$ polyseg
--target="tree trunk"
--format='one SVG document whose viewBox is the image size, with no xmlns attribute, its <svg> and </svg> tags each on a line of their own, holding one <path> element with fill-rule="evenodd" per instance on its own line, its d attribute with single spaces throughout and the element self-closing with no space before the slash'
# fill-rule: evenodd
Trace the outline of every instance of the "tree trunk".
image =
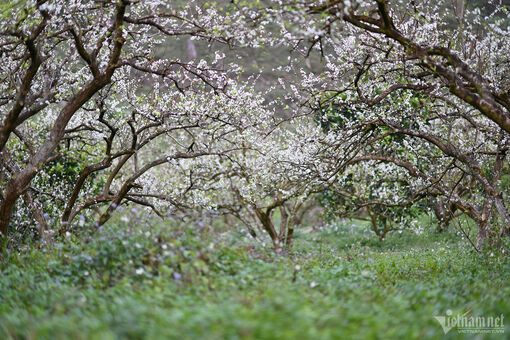
<svg viewBox="0 0 510 340">
<path fill-rule="evenodd" d="M 14 209 L 15 203 L 18 196 L 14 190 L 7 189 L 5 193 L 4 199 L 0 205 L 0 232 L 3 236 L 7 236 L 10 221 L 12 213 Z"/>
<path fill-rule="evenodd" d="M 488 236 L 487 223 L 488 222 L 484 221 L 478 223 L 477 239 L 476 243 L 476 247 L 478 251 L 481 251 Z"/>
<path fill-rule="evenodd" d="M 437 232 L 441 232 L 445 230 L 447 226 L 447 214 L 444 200 L 440 198 L 438 198 L 435 203 L 433 208 L 437 221 L 438 219 L 438 224 L 436 230 Z"/>
<path fill-rule="evenodd" d="M 275 229 L 270 216 L 270 212 L 268 213 L 263 211 L 259 208 L 255 208 L 255 212 L 257 216 L 265 231 L 268 233 L 272 240 L 276 251 L 279 249 L 279 243 L 278 236 Z"/>
<path fill-rule="evenodd" d="M 285 240 L 285 236 L 287 231 L 287 227 L 289 218 L 287 211 L 284 205 L 283 205 L 279 207 L 279 208 L 281 215 L 280 227 L 279 232 L 279 244 L 283 244 Z"/>
<path fill-rule="evenodd" d="M 497 210 L 499 215 L 502 219 L 502 223 L 499 236 L 501 237 L 505 235 L 510 236 L 510 216 L 506 207 L 504 203 L 503 198 L 501 193 L 500 193 L 495 197 L 495 201 L 494 201 L 496 209 Z"/>
<path fill-rule="evenodd" d="M 370 217 L 370 223 L 371 221 L 373 231 L 374 231 L 378 238 L 382 240 L 385 237 L 380 232 L 377 225 L 377 215 L 372 213 L 371 209 L 368 206 L 367 208 L 367 212 Z"/>
<path fill-rule="evenodd" d="M 294 212 L 291 216 L 288 222 L 287 229 L 287 233 L 285 241 L 287 248 L 292 248 L 294 230 L 294 226 L 298 224 L 299 224 L 299 217 L 298 217 L 296 212 Z"/>
</svg>

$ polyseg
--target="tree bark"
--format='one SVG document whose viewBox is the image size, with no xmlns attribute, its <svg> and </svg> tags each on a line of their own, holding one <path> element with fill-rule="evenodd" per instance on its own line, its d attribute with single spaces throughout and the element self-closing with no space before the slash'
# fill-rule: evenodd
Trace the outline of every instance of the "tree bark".
<svg viewBox="0 0 510 340">
<path fill-rule="evenodd" d="M 478 251 L 481 251 L 488 236 L 487 224 L 486 221 L 483 221 L 478 224 L 477 238 L 476 243 L 476 247 Z"/>
<path fill-rule="evenodd" d="M 288 222 L 289 218 L 285 205 L 281 205 L 279 208 L 281 215 L 280 227 L 279 232 L 279 240 L 280 244 L 283 244 L 285 240 L 285 236 L 287 231 Z"/>
<path fill-rule="evenodd" d="M 510 216 L 506 207 L 504 203 L 503 198 L 501 193 L 499 193 L 495 198 L 495 199 L 494 203 L 499 215 L 502 219 L 502 223 L 499 236 L 501 237 L 505 235 L 510 236 Z"/>
<path fill-rule="evenodd" d="M 291 248 L 292 247 L 294 231 L 294 227 L 297 223 L 298 222 L 298 218 L 295 213 L 290 217 L 287 228 L 287 233 L 285 241 L 287 248 Z"/>
<path fill-rule="evenodd" d="M 264 229 L 269 235 L 275 247 L 275 251 L 279 249 L 279 243 L 278 236 L 275 229 L 271 219 L 270 214 L 272 212 L 265 212 L 261 209 L 259 208 L 255 208 L 255 213 L 258 218 Z"/>
</svg>

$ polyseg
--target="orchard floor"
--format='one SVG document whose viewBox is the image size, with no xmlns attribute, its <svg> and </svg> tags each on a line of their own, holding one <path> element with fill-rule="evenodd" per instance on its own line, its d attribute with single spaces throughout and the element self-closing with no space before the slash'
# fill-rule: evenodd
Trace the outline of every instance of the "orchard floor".
<svg viewBox="0 0 510 340">
<path fill-rule="evenodd" d="M 11 251 L 0 260 L 0 339 L 315 339 L 510 339 L 510 259 L 499 253 L 480 255 L 472 250 L 468 243 L 452 233 L 425 232 L 421 235 L 406 233 L 390 235 L 383 243 L 368 235 L 362 227 L 345 224 L 337 229 L 298 234 L 292 252 L 277 257 L 269 250 L 246 241 L 243 235 L 225 231 L 219 233 L 213 229 L 161 224 L 144 227 L 140 220 L 136 226 L 119 223 L 105 227 L 93 236 L 70 237 L 58 243 L 47 244 L 39 249 Z M 479 334 L 461 333 L 455 327 L 446 334 L 434 316 L 446 316 L 447 310 L 456 315 L 491 317 L 505 316 L 503 334 Z"/>
</svg>

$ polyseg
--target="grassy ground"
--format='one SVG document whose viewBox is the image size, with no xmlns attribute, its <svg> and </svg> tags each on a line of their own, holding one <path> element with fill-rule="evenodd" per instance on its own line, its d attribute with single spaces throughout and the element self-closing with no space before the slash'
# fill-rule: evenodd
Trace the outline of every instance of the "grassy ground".
<svg viewBox="0 0 510 340">
<path fill-rule="evenodd" d="M 233 233 L 213 234 L 208 228 L 191 228 L 180 225 L 161 225 L 131 228 L 121 223 L 106 227 L 93 238 L 73 238 L 32 250 L 22 249 L 3 258 L 0 270 L 0 339 L 378 339 L 507 338 L 510 334 L 509 320 L 503 334 L 481 335 L 459 333 L 455 328 L 445 335 L 435 316 L 444 316 L 448 309 L 454 314 L 469 312 L 475 316 L 510 316 L 510 260 L 499 254 L 480 256 L 454 234 L 426 232 L 421 236 L 408 233 L 390 235 L 384 243 L 369 237 L 358 227 L 343 226 L 337 230 L 298 234 L 293 252 L 276 258 L 270 251 L 243 241 L 243 237 Z"/>
</svg>

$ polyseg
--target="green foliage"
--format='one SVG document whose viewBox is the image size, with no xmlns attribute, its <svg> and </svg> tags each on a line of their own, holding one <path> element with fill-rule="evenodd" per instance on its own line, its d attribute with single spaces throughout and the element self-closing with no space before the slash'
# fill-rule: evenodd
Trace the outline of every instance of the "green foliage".
<svg viewBox="0 0 510 340">
<path fill-rule="evenodd" d="M 315 117 L 315 121 L 325 132 L 334 131 L 337 129 L 341 129 L 345 127 L 346 123 L 350 122 L 354 122 L 358 121 L 356 114 L 359 109 L 352 107 L 336 104 L 330 104 L 328 107 L 317 110 Z"/>
<path fill-rule="evenodd" d="M 458 311 L 472 310 L 475 315 L 508 315 L 510 310 L 506 302 L 510 296 L 507 280 L 510 270 L 508 258 L 496 254 L 492 257 L 478 255 L 465 243 L 450 233 L 415 235 L 408 233 L 389 235 L 385 243 L 366 236 L 364 227 L 349 224 L 315 234 L 297 233 L 295 252 L 286 257 L 276 257 L 265 249 L 248 245 L 229 234 L 215 234 L 210 226 L 200 227 L 176 223 L 152 224 L 133 218 L 129 224 L 121 222 L 105 226 L 95 237 L 79 240 L 72 236 L 60 243 L 9 254 L 2 262 L 0 284 L 0 338 L 5 339 L 262 339 L 416 338 L 443 339 L 443 331 L 433 316 L 443 315 L 447 309 Z M 452 331 L 445 338 L 461 338 L 462 334 Z M 473 338 L 477 335 L 464 334 L 464 338 Z M 501 338 L 500 333 L 486 338 Z"/>
</svg>

